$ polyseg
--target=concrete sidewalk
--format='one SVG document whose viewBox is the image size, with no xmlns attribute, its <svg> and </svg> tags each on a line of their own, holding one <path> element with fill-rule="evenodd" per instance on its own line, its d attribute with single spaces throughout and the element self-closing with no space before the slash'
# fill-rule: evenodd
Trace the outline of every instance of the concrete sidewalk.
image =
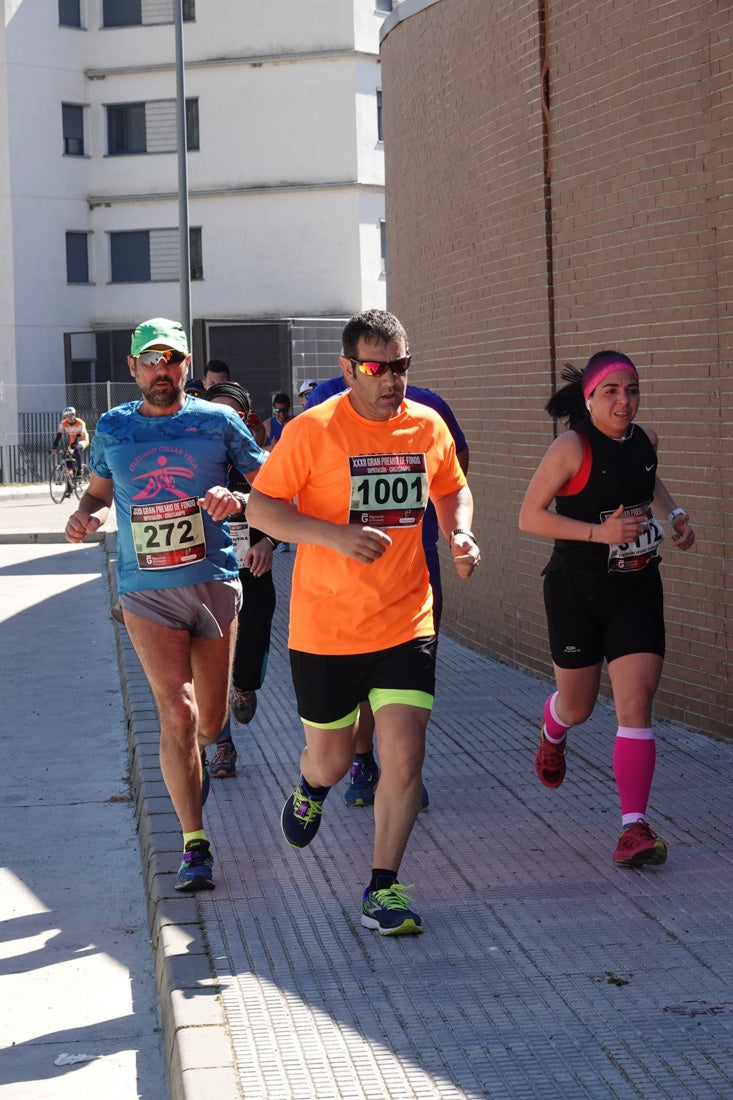
<svg viewBox="0 0 733 1100">
<path fill-rule="evenodd" d="M 115 635 L 109 615 L 104 550 L 99 546 L 35 545 L 17 542 L 0 546 L 0 701 L 4 738 L 3 765 L 0 774 L 0 807 L 3 819 L 3 852 L 0 870 L 0 1097 L 9 1100 L 137 1100 L 161 1100 L 167 1093 L 158 1010 L 131 793 L 128 780 L 127 734 L 115 658 Z"/>
<path fill-rule="evenodd" d="M 619 1098 L 705 1100 L 733 1098 L 733 963 L 728 926 L 733 883 L 733 745 L 658 721 L 658 765 L 649 817 L 671 851 L 665 866 L 630 872 L 610 865 L 620 819 L 610 761 L 616 720 L 606 703 L 572 737 L 566 783 L 556 792 L 538 784 L 532 766 L 547 683 L 476 654 L 444 636 L 439 646 L 439 684 L 424 775 L 432 805 L 419 818 L 401 871 L 426 926 L 422 937 L 382 938 L 360 926 L 360 895 L 369 875 L 373 811 L 346 809 L 339 789 L 329 795 L 320 833 L 309 849 L 294 852 L 281 838 L 278 816 L 297 776 L 302 736 L 294 705 L 286 649 L 287 600 L 293 555 L 277 554 L 274 569 L 279 598 L 269 670 L 253 723 L 234 729 L 241 769 L 232 780 L 214 780 L 205 816 L 214 847 L 216 890 L 205 895 L 177 896 L 172 883 L 180 857 L 180 833 L 158 771 L 156 709 L 124 629 L 116 629 L 149 919 L 171 1095 L 189 1100 L 276 1100 L 305 1095 L 321 1100 L 485 1100 Z M 98 615 L 108 617 L 108 600 L 99 598 Z M 113 574 L 114 538 L 105 543 Z"/>
</svg>

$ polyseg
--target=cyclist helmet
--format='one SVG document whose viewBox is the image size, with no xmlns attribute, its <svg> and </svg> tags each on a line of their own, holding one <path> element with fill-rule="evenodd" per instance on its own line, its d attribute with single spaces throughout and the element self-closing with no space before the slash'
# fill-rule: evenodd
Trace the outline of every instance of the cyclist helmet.
<svg viewBox="0 0 733 1100">
<path fill-rule="evenodd" d="M 69 416 L 76 416 L 76 411 L 75 407 L 71 406 L 66 406 L 63 410 L 63 417 L 65 418 Z"/>
</svg>

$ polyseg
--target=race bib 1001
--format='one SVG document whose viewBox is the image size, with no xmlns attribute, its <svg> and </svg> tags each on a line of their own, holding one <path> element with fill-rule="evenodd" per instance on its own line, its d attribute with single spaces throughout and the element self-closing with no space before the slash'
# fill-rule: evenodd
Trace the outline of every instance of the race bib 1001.
<svg viewBox="0 0 733 1100">
<path fill-rule="evenodd" d="M 197 497 L 131 506 L 130 516 L 133 539 L 139 568 L 143 570 L 170 568 L 189 565 L 206 558 L 206 547 L 203 521 Z"/>
<path fill-rule="evenodd" d="M 408 527 L 417 525 L 421 520 L 428 501 L 428 484 L 425 454 L 389 454 L 354 456 L 349 457 L 351 489 L 349 523 L 378 528 Z"/>
</svg>

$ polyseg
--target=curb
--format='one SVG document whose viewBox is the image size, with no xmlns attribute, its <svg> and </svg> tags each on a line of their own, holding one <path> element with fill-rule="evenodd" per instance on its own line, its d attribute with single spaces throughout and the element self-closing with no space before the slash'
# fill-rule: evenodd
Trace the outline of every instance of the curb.
<svg viewBox="0 0 733 1100">
<path fill-rule="evenodd" d="M 47 494 L 49 491 L 48 482 L 43 483 L 8 485 L 0 485 L 0 500 L 8 499 L 13 500 L 24 499 Z"/>
<path fill-rule="evenodd" d="M 40 544 L 66 543 L 64 533 L 59 531 L 22 532 L 18 531 L 0 531 L 0 544 L 21 544 L 25 543 Z M 85 537 L 86 544 L 103 542 L 108 533 L 99 530 Z"/>
<path fill-rule="evenodd" d="M 130 772 L 141 855 L 156 987 L 163 1035 L 163 1053 L 171 1100 L 242 1100 L 233 1046 L 197 894 L 176 893 L 173 880 L 180 861 L 180 827 L 161 775 L 159 763 L 159 721 L 153 696 L 124 626 L 114 621 L 121 690 L 127 723 Z M 116 534 L 102 533 L 111 604 L 117 599 L 116 562 Z"/>
</svg>

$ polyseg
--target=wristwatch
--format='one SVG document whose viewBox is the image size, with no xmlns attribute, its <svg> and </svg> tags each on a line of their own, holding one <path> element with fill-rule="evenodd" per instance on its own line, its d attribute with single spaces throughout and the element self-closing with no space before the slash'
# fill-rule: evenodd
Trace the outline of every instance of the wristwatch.
<svg viewBox="0 0 733 1100">
<path fill-rule="evenodd" d="M 457 528 L 453 530 L 450 534 L 449 540 L 449 544 L 451 544 L 455 536 L 459 535 L 463 535 L 469 538 L 473 543 L 477 545 L 477 541 L 473 533 L 469 530 Z"/>
<path fill-rule="evenodd" d="M 232 513 L 235 515 L 244 515 L 245 513 L 247 502 L 247 496 L 241 492 L 235 491 L 231 491 L 231 494 L 235 499 L 239 505 L 239 513 Z"/>
<path fill-rule="evenodd" d="M 689 517 L 685 509 L 678 507 L 670 512 L 667 518 L 667 520 L 670 525 L 674 525 L 675 519 L 680 516 L 684 516 L 687 520 Z"/>
</svg>

